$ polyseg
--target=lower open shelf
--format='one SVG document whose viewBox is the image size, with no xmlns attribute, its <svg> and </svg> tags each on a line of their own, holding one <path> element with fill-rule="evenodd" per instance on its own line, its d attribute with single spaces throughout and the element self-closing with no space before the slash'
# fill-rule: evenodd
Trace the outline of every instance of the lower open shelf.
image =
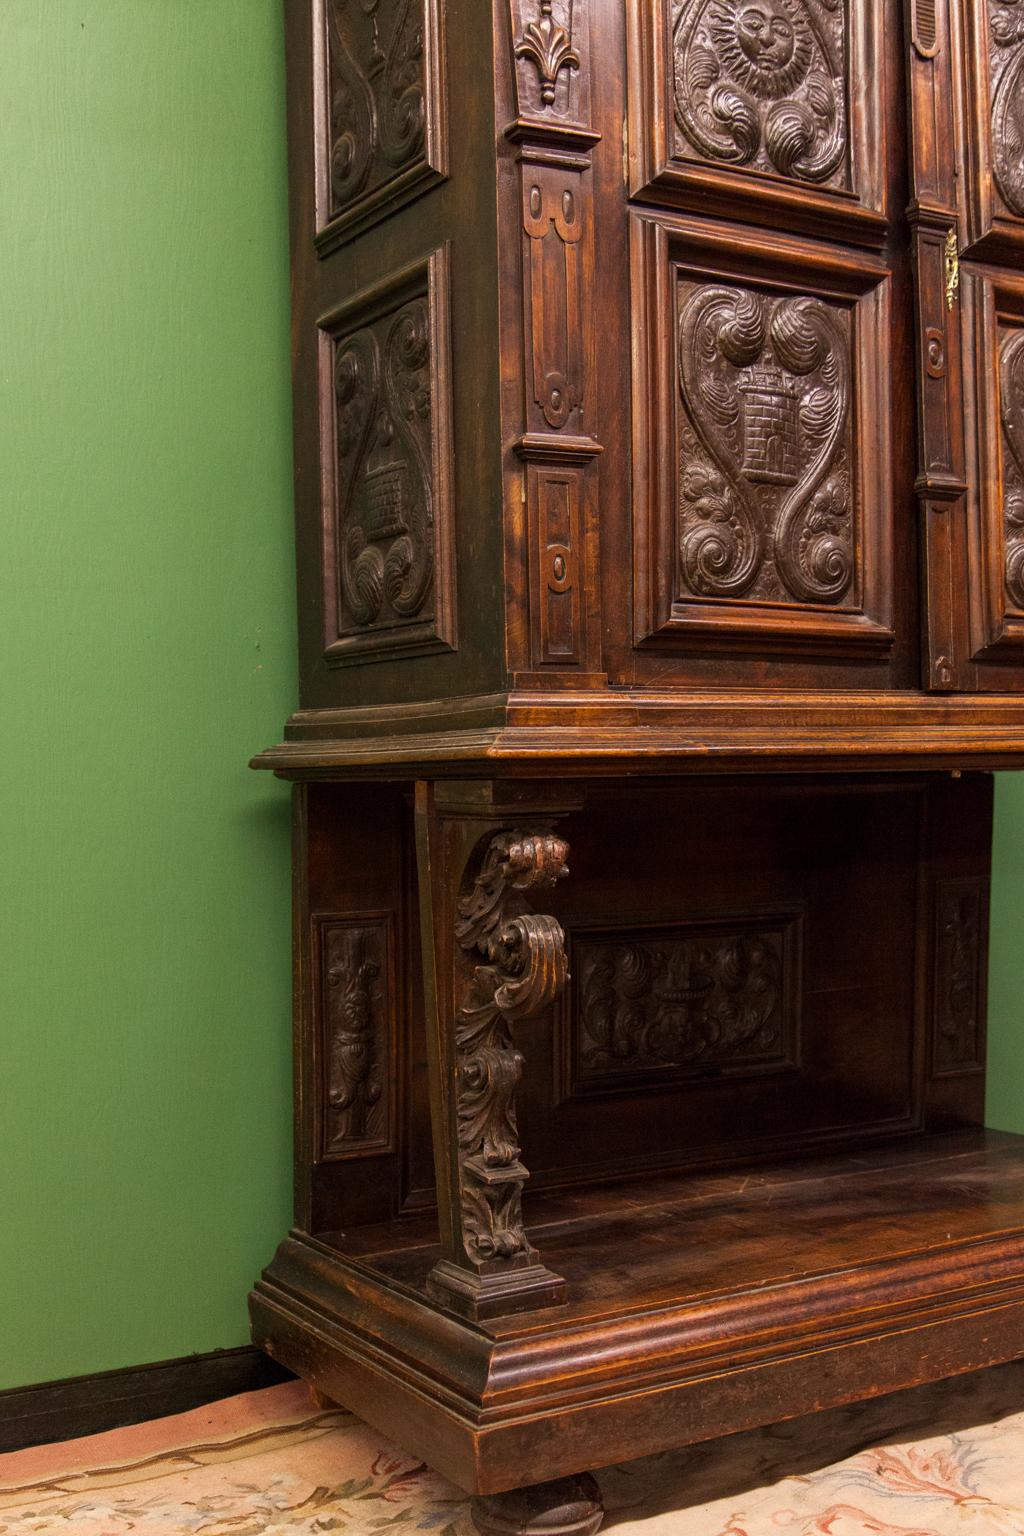
<svg viewBox="0 0 1024 1536">
<path fill-rule="evenodd" d="M 479 1324 L 456 1317 L 427 1295 L 424 1282 L 438 1254 L 427 1221 L 401 1221 L 324 1238 L 295 1232 L 282 1246 L 251 1298 L 255 1339 L 286 1364 L 467 1488 L 487 1494 L 522 1483 L 524 1465 L 540 1481 L 973 1369 L 1024 1354 L 1024 1137 L 980 1132 L 907 1141 L 888 1148 L 716 1175 L 664 1176 L 538 1196 L 525 1207 L 529 1231 L 546 1265 L 568 1281 L 565 1304 Z"/>
</svg>

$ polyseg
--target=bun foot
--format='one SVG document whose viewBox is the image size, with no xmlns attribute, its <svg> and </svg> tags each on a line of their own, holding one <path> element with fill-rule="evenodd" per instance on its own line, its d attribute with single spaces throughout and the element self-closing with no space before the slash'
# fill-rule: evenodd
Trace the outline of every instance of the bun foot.
<svg viewBox="0 0 1024 1536">
<path fill-rule="evenodd" d="M 604 1512 L 599 1487 L 591 1475 L 583 1474 L 525 1487 L 498 1495 L 474 1497 L 471 1508 L 472 1521 L 481 1536 L 594 1536 L 602 1524 Z"/>
</svg>

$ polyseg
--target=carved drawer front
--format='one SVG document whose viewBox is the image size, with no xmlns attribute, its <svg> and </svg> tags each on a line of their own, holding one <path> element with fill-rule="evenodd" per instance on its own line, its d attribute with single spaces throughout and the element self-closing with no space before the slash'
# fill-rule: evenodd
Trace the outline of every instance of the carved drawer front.
<svg viewBox="0 0 1024 1536">
<path fill-rule="evenodd" d="M 972 153 L 969 157 L 969 231 L 971 241 L 990 246 L 1024 246 L 1024 11 L 1017 0 L 961 0 L 971 102 Z"/>
<path fill-rule="evenodd" d="M 819 228 L 869 243 L 880 243 L 884 227 L 881 187 L 884 144 L 882 29 L 894 7 L 879 0 L 640 0 L 632 12 L 631 141 L 636 168 L 634 194 L 656 187 L 659 199 L 808 229 Z"/>
<path fill-rule="evenodd" d="M 800 913 L 792 912 L 650 928 L 574 932 L 570 937 L 570 963 L 573 979 L 566 1096 L 627 1092 L 646 1087 L 659 1091 L 674 1083 L 794 1071 L 799 1067 Z"/>
<path fill-rule="evenodd" d="M 395 1046 L 393 1027 L 396 1002 L 392 924 L 389 914 L 366 914 L 355 917 L 318 914 L 313 924 L 318 1102 L 316 1107 L 318 1162 L 323 1163 L 394 1150 Z"/>
<path fill-rule="evenodd" d="M 320 322 L 320 368 L 325 656 L 329 663 L 357 662 L 393 654 L 455 648 L 450 361 L 447 254 L 443 250 L 350 301 Z"/>
<path fill-rule="evenodd" d="M 968 409 L 969 437 L 971 624 L 975 659 L 1024 664 L 1024 281 L 967 272 L 963 283 L 964 318 L 970 355 L 968 372 L 974 395 L 973 409 Z"/>
<path fill-rule="evenodd" d="M 314 0 L 316 147 L 316 241 L 322 254 L 365 230 L 447 174 L 447 128 L 445 117 L 443 6 L 440 0 Z"/>
<path fill-rule="evenodd" d="M 889 436 L 889 284 L 884 268 L 793 243 L 759 243 L 758 251 L 732 256 L 729 241 L 706 227 L 663 218 L 637 218 L 634 227 L 634 298 L 643 352 L 634 380 L 636 638 L 639 643 L 699 649 L 717 645 L 798 648 L 811 654 L 884 649 L 891 644 L 891 452 Z"/>
</svg>

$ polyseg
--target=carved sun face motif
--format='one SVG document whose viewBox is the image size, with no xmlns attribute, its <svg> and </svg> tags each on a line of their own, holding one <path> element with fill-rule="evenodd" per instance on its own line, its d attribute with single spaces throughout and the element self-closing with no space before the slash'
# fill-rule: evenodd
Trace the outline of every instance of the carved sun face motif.
<svg viewBox="0 0 1024 1536">
<path fill-rule="evenodd" d="M 718 58 L 731 79 L 761 99 L 777 99 L 791 94 L 806 76 L 812 60 L 813 48 L 810 31 L 805 18 L 792 0 L 717 0 L 709 9 L 709 32 Z"/>
</svg>

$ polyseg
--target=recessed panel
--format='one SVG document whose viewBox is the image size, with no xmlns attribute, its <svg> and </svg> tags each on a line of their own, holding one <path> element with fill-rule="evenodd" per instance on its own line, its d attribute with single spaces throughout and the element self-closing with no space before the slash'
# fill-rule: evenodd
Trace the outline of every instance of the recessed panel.
<svg viewBox="0 0 1024 1536">
<path fill-rule="evenodd" d="M 443 6 L 432 0 L 318 0 L 316 45 L 317 142 L 317 245 L 328 249 L 366 229 L 447 173 L 444 91 Z"/>
<path fill-rule="evenodd" d="M 570 1096 L 665 1088 L 677 1082 L 795 1071 L 799 1065 L 800 913 L 768 913 L 757 916 L 738 915 L 727 921 L 650 928 L 627 927 L 570 933 L 573 1015 L 570 1024 Z"/>
<path fill-rule="evenodd" d="M 877 243 L 883 226 L 880 192 L 884 142 L 881 51 L 883 6 L 875 0 L 644 0 L 633 20 L 633 133 L 641 170 L 635 190 L 656 185 L 659 196 L 762 220 L 768 211 L 792 227 L 817 228 L 828 218 L 830 231 Z"/>
<path fill-rule="evenodd" d="M 673 7 L 673 157 L 748 167 L 812 185 L 847 188 L 850 184 L 850 139 L 847 104 L 848 90 L 847 30 L 849 5 L 845 2 L 820 7 L 811 0 L 677 0 Z"/>
<path fill-rule="evenodd" d="M 718 246 L 709 231 L 647 219 L 637 226 L 634 254 L 641 270 L 635 293 L 651 348 L 635 379 L 635 447 L 639 468 L 634 532 L 639 643 L 693 647 L 745 640 L 826 653 L 839 647 L 884 647 L 890 644 L 891 524 L 887 277 L 881 269 L 851 274 L 849 265 L 794 245 L 763 246 L 756 262 Z"/>
<path fill-rule="evenodd" d="M 446 256 L 440 253 L 358 297 L 321 322 L 321 421 L 322 425 L 325 658 L 330 663 L 356 662 L 389 654 L 454 646 L 454 578 L 452 569 L 451 414 Z"/>
<path fill-rule="evenodd" d="M 979 249 L 1024 246 L 1024 15 L 1017 0 L 961 0 L 971 103 L 969 173 L 968 184 L 971 239 Z"/>
<path fill-rule="evenodd" d="M 969 270 L 963 279 L 963 310 L 968 366 L 967 424 L 969 504 L 970 616 L 972 648 L 983 686 L 1009 689 L 1019 687 L 1024 655 L 1024 283 L 1015 275 Z"/>
</svg>

